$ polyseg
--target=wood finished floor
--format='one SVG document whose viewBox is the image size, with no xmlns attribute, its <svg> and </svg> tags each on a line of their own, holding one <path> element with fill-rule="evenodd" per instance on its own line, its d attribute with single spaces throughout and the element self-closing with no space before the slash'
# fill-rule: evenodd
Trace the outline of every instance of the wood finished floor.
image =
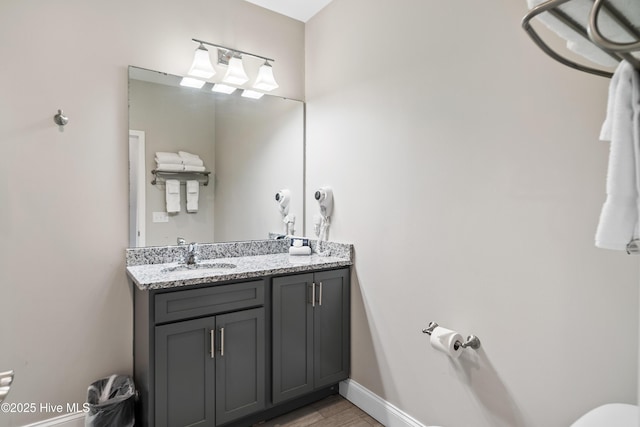
<svg viewBox="0 0 640 427">
<path fill-rule="evenodd" d="M 363 411 L 339 395 L 332 395 L 318 402 L 281 416 L 256 425 L 253 427 L 369 427 L 373 426 L 380 427 L 385 427 Z"/>
</svg>

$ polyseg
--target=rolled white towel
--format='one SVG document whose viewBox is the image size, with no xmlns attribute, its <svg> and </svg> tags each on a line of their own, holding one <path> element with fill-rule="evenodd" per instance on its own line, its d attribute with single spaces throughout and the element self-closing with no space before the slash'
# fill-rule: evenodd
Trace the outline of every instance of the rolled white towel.
<svg viewBox="0 0 640 427">
<path fill-rule="evenodd" d="M 182 164 L 182 160 L 181 156 L 178 155 L 178 153 L 166 152 L 156 152 L 155 159 L 157 163 L 168 164 Z"/>
<path fill-rule="evenodd" d="M 184 165 L 184 171 L 191 172 L 203 172 L 205 171 L 205 167 L 203 166 Z"/>
<path fill-rule="evenodd" d="M 158 163 L 156 169 L 159 171 L 184 171 L 186 167 L 182 164 L 166 164 Z"/>
</svg>

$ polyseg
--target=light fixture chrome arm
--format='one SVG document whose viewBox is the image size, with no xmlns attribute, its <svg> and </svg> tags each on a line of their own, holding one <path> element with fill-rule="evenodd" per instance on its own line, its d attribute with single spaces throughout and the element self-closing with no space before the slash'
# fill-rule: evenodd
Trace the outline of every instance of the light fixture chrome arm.
<svg viewBox="0 0 640 427">
<path fill-rule="evenodd" d="M 261 59 L 268 61 L 275 62 L 274 59 L 255 54 L 240 50 L 227 47 L 222 45 L 216 44 L 198 39 L 192 38 L 192 41 L 203 44 L 226 50 L 232 52 L 253 57 Z"/>
</svg>

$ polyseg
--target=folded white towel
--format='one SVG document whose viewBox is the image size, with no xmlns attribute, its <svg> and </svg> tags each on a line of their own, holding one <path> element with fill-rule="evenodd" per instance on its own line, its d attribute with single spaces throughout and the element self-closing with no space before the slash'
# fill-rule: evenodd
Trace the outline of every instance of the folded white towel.
<svg viewBox="0 0 640 427">
<path fill-rule="evenodd" d="M 198 211 L 199 186 L 199 182 L 196 180 L 189 180 L 186 184 L 186 193 L 187 203 L 186 210 L 190 213 L 194 213 Z"/>
<path fill-rule="evenodd" d="M 202 159 L 190 158 L 184 158 L 183 157 L 182 162 L 185 166 L 204 166 L 203 160 Z"/>
<path fill-rule="evenodd" d="M 166 209 L 168 213 L 180 213 L 180 181 L 171 179 L 165 181 L 166 187 Z"/>
<path fill-rule="evenodd" d="M 204 166 L 200 166 L 184 165 L 184 171 L 191 172 L 203 172 L 205 171 L 205 167 Z"/>
<path fill-rule="evenodd" d="M 567 41 L 567 48 L 597 64 L 613 67 L 617 65 L 617 61 L 603 51 L 589 40 L 585 38 L 549 13 L 543 13 L 536 17 L 550 29 Z M 593 6 L 593 0 L 571 0 L 557 8 L 579 23 L 586 29 L 589 21 L 589 15 Z M 598 27 L 602 33 L 612 40 L 619 42 L 627 42 L 636 41 L 606 13 L 600 11 L 598 23 Z M 640 16 L 640 0 L 609 0 L 613 6 L 629 18 Z M 548 0 L 527 0 L 530 9 Z"/>
<path fill-rule="evenodd" d="M 181 164 L 157 164 L 156 169 L 160 171 L 183 171 L 185 170 L 185 166 Z"/>
<path fill-rule="evenodd" d="M 170 164 L 181 164 L 182 162 L 182 158 L 177 154 L 179 153 L 165 152 L 156 152 L 155 159 L 157 163 Z"/>
<path fill-rule="evenodd" d="M 640 72 L 623 60 L 616 70 L 610 83 L 607 115 L 601 131 L 600 139 L 611 141 L 606 185 L 607 197 L 603 206 L 595 238 L 597 247 L 618 250 L 625 250 L 629 242 L 638 237 L 640 179 Z"/>
<path fill-rule="evenodd" d="M 177 155 L 178 154 L 181 158 L 191 158 L 200 159 L 200 156 L 196 154 L 194 154 L 184 151 L 178 151 Z"/>
<path fill-rule="evenodd" d="M 178 154 L 181 159 L 183 164 L 185 165 L 200 166 L 204 166 L 203 160 L 197 155 L 182 151 L 179 151 Z"/>
</svg>

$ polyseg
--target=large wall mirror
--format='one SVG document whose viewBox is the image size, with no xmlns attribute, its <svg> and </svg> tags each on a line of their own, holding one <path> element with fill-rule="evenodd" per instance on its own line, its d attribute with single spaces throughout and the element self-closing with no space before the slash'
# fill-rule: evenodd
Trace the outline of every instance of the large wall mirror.
<svg viewBox="0 0 640 427">
<path fill-rule="evenodd" d="M 178 238 L 203 243 L 267 239 L 270 233 L 283 233 L 286 229 L 275 195 L 279 190 L 288 189 L 291 193 L 289 214 L 296 217 L 295 234 L 301 234 L 303 228 L 304 132 L 304 107 L 302 102 L 269 95 L 256 99 L 241 97 L 241 89 L 229 95 L 212 92 L 210 83 L 199 89 L 179 86 L 180 77 L 160 72 L 129 66 L 130 246 L 156 246 L 175 245 Z M 210 176 L 188 172 L 156 177 L 152 172 L 156 169 L 155 153 L 185 151 L 200 156 Z M 165 178 L 180 180 L 180 212 L 167 214 Z M 186 212 L 186 181 L 199 180 L 197 212 Z"/>
</svg>

